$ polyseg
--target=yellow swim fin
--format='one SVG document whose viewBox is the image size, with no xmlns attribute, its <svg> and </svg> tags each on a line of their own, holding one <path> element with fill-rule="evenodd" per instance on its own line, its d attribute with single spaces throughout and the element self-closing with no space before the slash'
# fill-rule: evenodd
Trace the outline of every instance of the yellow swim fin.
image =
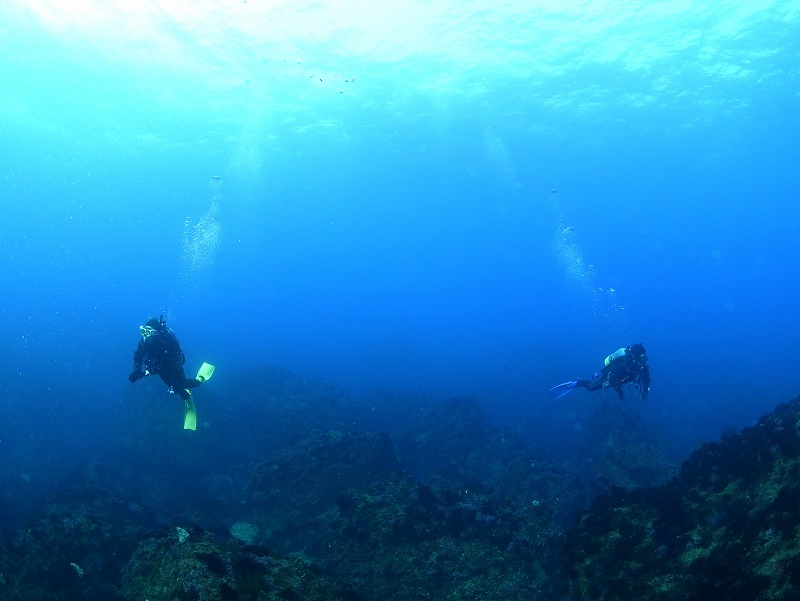
<svg viewBox="0 0 800 601">
<path fill-rule="evenodd" d="M 184 429 L 191 430 L 196 430 L 197 417 L 195 405 L 192 398 L 190 392 L 190 397 L 185 400 L 185 406 Z"/>
<path fill-rule="evenodd" d="M 202 382 L 209 380 L 213 374 L 215 370 L 215 366 L 204 361 L 197 373 L 196 379 Z"/>
</svg>

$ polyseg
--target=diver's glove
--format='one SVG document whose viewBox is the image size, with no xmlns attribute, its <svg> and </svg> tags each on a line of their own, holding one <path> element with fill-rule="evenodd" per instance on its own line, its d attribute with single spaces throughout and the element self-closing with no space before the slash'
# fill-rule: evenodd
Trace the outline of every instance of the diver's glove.
<svg viewBox="0 0 800 601">
<path fill-rule="evenodd" d="M 139 371 L 134 371 L 129 375 L 129 379 L 132 384 L 145 375 L 143 372 Z"/>
</svg>

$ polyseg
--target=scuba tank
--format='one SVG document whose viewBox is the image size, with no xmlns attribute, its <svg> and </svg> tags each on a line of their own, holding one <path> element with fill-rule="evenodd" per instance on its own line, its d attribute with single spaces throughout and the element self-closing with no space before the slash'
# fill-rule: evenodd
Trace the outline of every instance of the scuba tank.
<svg viewBox="0 0 800 601">
<path fill-rule="evenodd" d="M 623 347 L 606 357 L 604 361 L 604 365 L 607 366 L 613 361 L 617 359 L 626 355 L 626 348 Z"/>
</svg>

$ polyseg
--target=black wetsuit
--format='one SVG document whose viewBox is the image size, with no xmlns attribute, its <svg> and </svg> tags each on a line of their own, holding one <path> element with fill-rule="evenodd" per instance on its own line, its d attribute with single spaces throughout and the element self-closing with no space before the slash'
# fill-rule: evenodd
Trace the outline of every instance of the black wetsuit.
<svg viewBox="0 0 800 601">
<path fill-rule="evenodd" d="M 637 383 L 642 399 L 647 399 L 651 380 L 648 366 L 646 362 L 640 360 L 626 351 L 626 353 L 613 359 L 598 372 L 594 375 L 592 380 L 579 379 L 576 384 L 592 391 L 607 387 L 613 388 L 617 393 L 620 399 L 624 398 L 622 387 L 625 383 L 632 382 Z"/>
<path fill-rule="evenodd" d="M 140 340 L 134 355 L 133 371 L 129 377 L 130 381 L 134 382 L 145 375 L 158 374 L 171 391 L 178 394 L 183 400 L 188 400 L 191 396 L 187 389 L 199 386 L 202 382 L 195 379 L 187 379 L 184 370 L 185 357 L 177 338 L 172 330 L 162 323 L 157 329 L 157 333 Z"/>
</svg>

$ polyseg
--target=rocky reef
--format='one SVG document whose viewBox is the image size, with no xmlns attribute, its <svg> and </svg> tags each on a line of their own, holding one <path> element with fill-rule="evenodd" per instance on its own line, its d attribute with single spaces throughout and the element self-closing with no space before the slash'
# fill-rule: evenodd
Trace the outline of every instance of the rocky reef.
<svg viewBox="0 0 800 601">
<path fill-rule="evenodd" d="M 182 600 L 225 601 L 237 600 L 246 601 L 299 599 L 310 601 L 343 601 L 353 598 L 347 589 L 323 576 L 302 560 L 283 556 L 260 549 L 242 546 L 236 539 L 230 538 L 218 541 L 211 533 L 196 533 L 177 527 L 173 532 L 159 538 L 150 538 L 140 542 L 123 572 L 120 589 L 125 601 L 137 601 L 144 599 L 155 601 Z"/>
<path fill-rule="evenodd" d="M 662 601 L 720 599 L 779 600 L 800 599 L 800 398 L 761 418 L 756 425 L 698 448 L 683 465 L 679 475 L 664 486 L 632 490 L 614 489 L 597 499 L 580 517 L 577 526 L 567 538 L 565 568 L 570 599 L 614 600 L 647 599 Z"/>
<path fill-rule="evenodd" d="M 0 600 L 199 601 L 341 599 L 346 601 L 465 600 L 699 599 L 704 598 L 789 599 L 798 592 L 798 402 L 764 417 L 757 426 L 699 448 L 680 470 L 667 457 L 663 441 L 623 404 L 597 405 L 594 414 L 582 416 L 583 429 L 547 442 L 523 426 L 492 426 L 478 401 L 468 398 L 430 400 L 417 395 L 390 395 L 371 390 L 368 400 L 357 402 L 330 387 L 276 370 L 261 369 L 237 381 L 241 404 L 209 389 L 199 431 L 188 435 L 163 415 L 170 407 L 147 404 L 119 421 L 119 448 L 67 477 L 30 511 L 22 527 L 8 528 L 0 546 Z M 6 492 L 2 501 L 13 503 L 21 494 Z"/>
<path fill-rule="evenodd" d="M 527 473 L 515 466 L 519 488 L 530 486 L 529 492 L 513 497 L 478 481 L 462 486 L 446 486 L 443 479 L 432 485 L 424 484 L 400 467 L 388 437 L 367 434 L 317 433 L 295 445 L 291 451 L 277 453 L 254 470 L 246 509 L 250 522 L 261 525 L 258 541 L 309 561 L 368 599 L 408 599 L 436 590 L 436 596 L 446 598 L 523 599 L 550 593 L 554 584 L 546 569 L 556 570 L 554 550 L 561 545 L 562 530 L 552 520 L 555 480 L 550 481 L 546 472 L 529 463 Z"/>
<path fill-rule="evenodd" d="M 115 600 L 120 598 L 115 584 L 139 540 L 149 535 L 156 522 L 154 513 L 130 498 L 114 479 L 112 470 L 100 465 L 90 465 L 73 474 L 42 508 L 41 514 L 7 540 L 0 551 L 0 599 L 42 600 L 57 599 Z"/>
</svg>

